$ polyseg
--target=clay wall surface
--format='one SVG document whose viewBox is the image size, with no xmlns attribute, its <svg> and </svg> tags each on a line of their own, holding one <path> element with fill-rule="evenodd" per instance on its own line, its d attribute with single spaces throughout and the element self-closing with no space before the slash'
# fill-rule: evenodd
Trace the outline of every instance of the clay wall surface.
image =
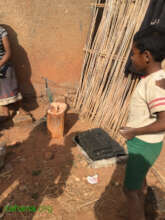
<svg viewBox="0 0 165 220">
<path fill-rule="evenodd" d="M 38 94 L 42 93 L 44 80 L 40 77 L 42 76 L 46 77 L 50 80 L 58 84 L 67 85 L 71 86 L 79 82 L 84 53 L 83 48 L 85 44 L 92 13 L 91 0 L 63 0 L 59 1 L 55 0 L 0 0 L 0 22 L 8 31 L 12 49 L 12 58 L 18 77 L 21 90 L 25 95 Z"/>
</svg>

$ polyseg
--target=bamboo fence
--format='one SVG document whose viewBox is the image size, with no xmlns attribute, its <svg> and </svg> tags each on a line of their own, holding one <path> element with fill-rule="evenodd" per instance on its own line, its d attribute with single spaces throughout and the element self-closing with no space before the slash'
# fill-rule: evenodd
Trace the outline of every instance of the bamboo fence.
<svg viewBox="0 0 165 220">
<path fill-rule="evenodd" d="M 94 7 L 92 20 L 85 48 L 84 47 L 85 54 L 80 83 L 75 100 L 74 105 L 77 111 L 86 119 L 91 121 L 96 127 L 102 127 L 108 131 L 112 137 L 122 144 L 124 143 L 124 139 L 120 136 L 118 131 L 120 127 L 125 125 L 128 113 L 128 106 L 131 94 L 138 83 L 138 78 L 133 78 L 130 74 L 126 77 L 124 74 L 124 70 L 131 48 L 133 36 L 140 27 L 149 4 L 149 0 L 106 0 L 104 5 L 101 0 L 98 0 L 93 6 Z M 101 20 L 96 32 L 97 19 L 101 10 L 103 10 Z"/>
</svg>

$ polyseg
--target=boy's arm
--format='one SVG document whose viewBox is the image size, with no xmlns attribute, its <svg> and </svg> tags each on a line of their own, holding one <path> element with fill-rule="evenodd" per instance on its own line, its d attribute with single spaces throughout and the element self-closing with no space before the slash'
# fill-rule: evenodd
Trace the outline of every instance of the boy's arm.
<svg viewBox="0 0 165 220">
<path fill-rule="evenodd" d="M 156 113 L 157 117 L 157 120 L 153 123 L 149 125 L 142 127 L 137 128 L 133 128 L 125 127 L 120 129 L 120 134 L 124 137 L 129 140 L 138 135 L 151 134 L 153 134 L 165 131 L 165 111 L 160 112 Z"/>
</svg>

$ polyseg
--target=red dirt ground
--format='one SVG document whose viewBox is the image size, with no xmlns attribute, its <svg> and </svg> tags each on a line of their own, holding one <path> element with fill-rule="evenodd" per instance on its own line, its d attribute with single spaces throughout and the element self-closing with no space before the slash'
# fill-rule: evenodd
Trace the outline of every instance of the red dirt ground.
<svg viewBox="0 0 165 220">
<path fill-rule="evenodd" d="M 78 115 L 71 110 L 67 112 L 65 123 L 65 138 L 58 139 L 51 139 L 46 127 L 45 123 L 22 123 L 14 126 L 9 123 L 4 130 L 4 125 L 1 125 L 1 140 L 6 139 L 8 144 L 7 149 L 7 154 L 5 166 L 0 172 L 0 204 L 4 206 L 8 204 L 11 206 L 17 205 L 17 207 L 24 206 L 33 206 L 38 210 L 34 212 L 26 211 L 22 212 L 16 211 L 10 212 L 6 212 L 4 220 L 20 220 L 24 219 L 31 220 L 85 220 L 127 220 L 127 212 L 126 201 L 122 189 L 122 184 L 124 175 L 125 165 L 115 165 L 104 168 L 93 169 L 89 167 L 83 155 L 75 145 L 72 140 L 73 136 L 80 131 L 86 130 L 91 128 L 90 124 L 78 119 Z M 153 186 L 158 190 L 161 195 L 164 193 L 163 182 L 161 186 L 159 179 L 150 171 L 148 175 L 148 179 L 149 185 Z M 159 171 L 161 176 L 165 178 L 165 148 L 155 166 Z M 32 112 L 34 116 L 37 120 L 44 116 L 46 108 L 46 104 L 41 102 L 39 108 Z M 98 174 L 98 183 L 94 185 L 89 184 L 86 179 L 87 176 L 90 176 Z M 17 144 L 12 143 L 17 142 Z"/>
</svg>

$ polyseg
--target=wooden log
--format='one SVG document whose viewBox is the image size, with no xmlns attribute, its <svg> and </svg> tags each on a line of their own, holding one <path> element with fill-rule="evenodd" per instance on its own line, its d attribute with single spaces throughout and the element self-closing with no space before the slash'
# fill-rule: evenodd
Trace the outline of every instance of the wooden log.
<svg viewBox="0 0 165 220">
<path fill-rule="evenodd" d="M 65 103 L 55 102 L 52 102 L 48 111 L 47 118 L 47 127 L 51 134 L 52 138 L 59 138 L 63 137 L 64 133 L 64 119 L 65 113 L 67 106 Z"/>
</svg>

